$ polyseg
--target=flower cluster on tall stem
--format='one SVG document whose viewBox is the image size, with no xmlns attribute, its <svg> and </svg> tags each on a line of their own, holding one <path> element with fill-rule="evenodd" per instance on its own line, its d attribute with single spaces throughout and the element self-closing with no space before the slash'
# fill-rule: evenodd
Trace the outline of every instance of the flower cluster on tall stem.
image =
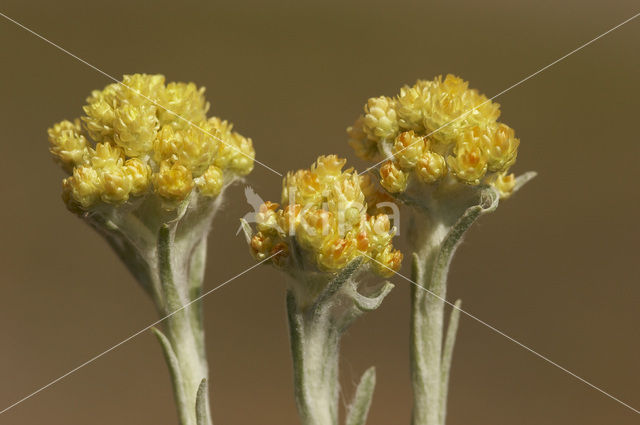
<svg viewBox="0 0 640 425">
<path fill-rule="evenodd" d="M 460 300 L 453 309 L 446 332 L 444 313 L 448 269 L 454 253 L 466 231 L 481 215 L 495 210 L 500 199 L 508 197 L 535 175 L 531 172 L 517 178 L 508 171 L 516 160 L 519 143 L 512 128 L 498 121 L 500 113 L 499 105 L 468 86 L 467 82 L 452 75 L 427 81 L 422 79 L 412 86 L 404 86 L 395 97 L 375 97 L 368 100 L 363 113 L 347 131 L 350 143 L 358 156 L 381 165 L 374 174 L 381 186 L 403 206 L 411 219 L 408 231 L 413 263 L 412 280 L 417 284 L 411 288 L 411 370 L 413 390 L 413 425 L 445 425 L 449 373 L 458 322 Z"/>
<path fill-rule="evenodd" d="M 386 281 L 377 281 L 368 286 L 363 284 L 365 277 L 388 276 L 400 267 L 402 254 L 393 248 L 391 241 L 394 234 L 387 215 L 376 211 L 370 182 L 352 169 L 342 170 L 346 161 L 333 155 L 321 157 L 308 169 L 287 174 L 283 182 L 282 206 L 268 202 L 262 206 L 257 217 L 257 232 L 244 223 L 247 240 L 256 259 L 272 258 L 270 262 L 289 276 L 287 291 L 287 306 L 294 371 L 296 403 L 303 425 L 337 425 L 339 393 L 338 369 L 339 345 L 342 334 L 357 317 L 379 306 L 393 286 Z M 347 414 L 347 425 L 363 425 L 366 419 L 375 383 L 375 371 L 372 367 L 363 376 Z"/>
<path fill-rule="evenodd" d="M 251 140 L 233 131 L 231 124 L 216 117 L 206 117 L 209 106 L 204 97 L 204 90 L 191 83 L 166 83 L 163 75 L 124 75 L 123 81 L 90 93 L 81 119 L 61 121 L 48 130 L 51 153 L 68 175 L 63 181 L 63 198 L 68 208 L 82 218 L 103 236 L 153 300 L 160 315 L 166 318 L 163 331 L 155 330 L 163 349 L 171 373 L 181 425 L 211 425 L 208 393 L 208 370 L 204 341 L 201 303 L 189 303 L 201 294 L 206 260 L 206 246 L 212 218 L 220 206 L 225 188 L 251 171 L 255 155 Z"/>
</svg>

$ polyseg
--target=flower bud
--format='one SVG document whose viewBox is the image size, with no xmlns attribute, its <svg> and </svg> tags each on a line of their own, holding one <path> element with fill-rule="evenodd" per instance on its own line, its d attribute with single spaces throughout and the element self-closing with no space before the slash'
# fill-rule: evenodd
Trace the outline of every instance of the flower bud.
<svg viewBox="0 0 640 425">
<path fill-rule="evenodd" d="M 391 193 L 398 193 L 406 190 L 408 183 L 408 174 L 399 169 L 393 161 L 387 161 L 382 166 L 380 170 L 380 183 L 385 189 Z"/>
</svg>

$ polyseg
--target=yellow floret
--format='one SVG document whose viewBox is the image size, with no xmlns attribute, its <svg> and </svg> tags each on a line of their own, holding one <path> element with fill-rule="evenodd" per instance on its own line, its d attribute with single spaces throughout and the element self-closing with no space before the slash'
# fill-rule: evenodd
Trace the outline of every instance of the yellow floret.
<svg viewBox="0 0 640 425">
<path fill-rule="evenodd" d="M 178 163 L 172 165 L 167 162 L 163 162 L 160 166 L 160 170 L 153 175 L 153 182 L 156 193 L 165 198 L 179 201 L 184 200 L 194 187 L 194 183 L 191 172 L 184 166 Z"/>
<path fill-rule="evenodd" d="M 81 133 L 81 128 L 80 121 L 77 119 L 72 122 L 66 120 L 56 124 L 52 128 L 48 129 L 48 133 L 50 145 L 50 151 L 67 172 L 72 172 L 74 166 L 81 165 L 85 163 L 88 152 L 88 143 L 85 137 Z"/>
<path fill-rule="evenodd" d="M 161 125 L 171 125 L 177 129 L 184 129 L 190 127 L 190 122 L 195 123 L 199 123 L 206 120 L 206 113 L 209 108 L 209 104 L 204 97 L 205 87 L 198 88 L 194 83 L 185 83 L 173 82 L 168 84 L 160 97 L 160 104 L 164 107 L 159 110 L 158 114 Z"/>
<path fill-rule="evenodd" d="M 384 96 L 369 99 L 366 108 L 365 106 L 364 128 L 365 133 L 372 139 L 391 139 L 396 136 L 399 126 L 395 109 L 394 100 Z"/>
<path fill-rule="evenodd" d="M 166 85 L 163 75 L 134 74 L 124 76 L 122 83 L 109 84 L 102 90 L 94 90 L 87 99 L 82 120 L 64 121 L 53 126 L 48 132 L 53 157 L 73 176 L 65 182 L 65 197 L 73 207 L 87 209 L 97 202 L 124 203 L 132 196 L 157 194 L 173 201 L 186 199 L 197 183 L 201 194 L 210 197 L 218 195 L 225 183 L 252 171 L 255 154 L 251 140 L 231 131 L 233 125 L 216 117 L 206 118 L 209 106 L 204 97 L 204 88 L 198 88 L 194 83 L 170 83 Z M 152 182 L 155 190 L 147 190 Z"/>
<path fill-rule="evenodd" d="M 291 205 L 286 205 L 283 209 L 276 210 L 279 229 L 283 236 L 284 235 L 295 235 L 297 226 L 301 225 L 301 219 L 302 205 L 298 204 Z"/>
<path fill-rule="evenodd" d="M 87 105 L 83 107 L 86 116 L 82 117 L 89 135 L 94 142 L 101 142 L 107 140 L 112 140 L 114 132 L 113 123 L 115 119 L 117 84 L 111 84 L 101 91 L 97 90 L 93 91 L 87 99 Z"/>
<path fill-rule="evenodd" d="M 268 201 L 260 206 L 259 210 L 256 214 L 256 223 L 259 231 L 268 232 L 276 232 L 279 227 L 277 210 L 279 205 Z"/>
<path fill-rule="evenodd" d="M 150 151 L 159 126 L 156 110 L 156 106 L 152 104 L 144 105 L 139 105 L 125 104 L 115 109 L 115 118 L 113 122 L 113 126 L 114 132 L 113 139 L 115 143 L 124 149 L 127 156 L 138 156 L 146 153 Z"/>
<path fill-rule="evenodd" d="M 255 153 L 251 139 L 244 137 L 238 133 L 234 132 L 231 136 L 230 144 L 236 148 L 230 152 L 229 157 L 228 168 L 241 176 L 247 175 L 253 170 Z"/>
<path fill-rule="evenodd" d="M 497 124 L 487 129 L 487 134 L 483 138 L 484 152 L 487 159 L 488 167 L 490 171 L 502 172 L 507 170 L 516 160 L 519 141 L 515 136 L 515 131 L 505 124 Z"/>
<path fill-rule="evenodd" d="M 329 182 L 338 177 L 343 175 L 342 169 L 346 163 L 346 159 L 340 158 L 336 155 L 319 156 L 315 163 L 311 167 L 311 172 L 316 174 L 319 179 Z"/>
<path fill-rule="evenodd" d="M 69 193 L 69 198 L 71 199 L 85 208 L 94 203 L 100 196 L 102 183 L 100 177 L 94 168 L 84 166 L 74 168 L 72 176 L 65 179 L 63 183 L 63 187 L 66 192 Z"/>
<path fill-rule="evenodd" d="M 117 84 L 116 88 L 120 102 L 136 105 L 147 105 L 154 102 L 158 103 L 162 97 L 165 89 L 165 76 L 158 74 L 154 75 L 144 74 L 134 74 L 130 75 L 125 75 L 121 84 Z"/>
<path fill-rule="evenodd" d="M 411 130 L 420 131 L 424 130 L 424 104 L 429 95 L 428 89 L 432 82 L 419 80 L 414 86 L 404 86 L 397 97 L 396 102 L 396 108 L 400 128 Z"/>
<path fill-rule="evenodd" d="M 393 154 L 399 165 L 404 170 L 409 170 L 415 167 L 425 148 L 424 138 L 417 135 L 412 131 L 400 133 L 396 138 L 393 147 Z"/>
<path fill-rule="evenodd" d="M 365 159 L 372 159 L 381 154 L 388 159 L 380 168 L 380 181 L 383 187 L 392 194 L 407 191 L 410 174 L 415 173 L 417 182 L 432 184 L 444 179 L 472 185 L 493 184 L 500 174 L 506 173 L 516 160 L 519 141 L 510 127 L 497 121 L 500 115 L 499 105 L 469 86 L 467 82 L 451 74 L 445 77 L 439 76 L 429 81 L 419 80 L 412 86 L 404 86 L 395 98 L 375 97 L 368 100 L 364 118 L 360 117 L 353 126 L 348 129 L 349 141 L 357 154 Z"/>
<path fill-rule="evenodd" d="M 399 169 L 393 161 L 386 161 L 380 169 L 380 183 L 385 189 L 391 193 L 398 193 L 406 190 L 408 183 L 408 174 Z"/>
<path fill-rule="evenodd" d="M 324 193 L 328 196 L 327 203 L 328 209 L 339 214 L 348 215 L 350 209 L 355 209 L 358 213 L 366 207 L 365 197 L 360 185 L 360 177 L 355 173 L 351 174 L 343 174 L 339 176 L 334 176 L 335 180 L 332 184 L 328 185 L 328 190 Z M 353 222 L 353 218 L 349 221 Z"/>
<path fill-rule="evenodd" d="M 102 184 L 101 197 L 102 201 L 110 203 L 120 203 L 128 200 L 132 187 L 132 183 L 124 167 L 120 166 L 116 166 L 103 171 L 101 176 Z"/>
<path fill-rule="evenodd" d="M 201 127 L 197 128 L 192 126 L 188 127 L 183 130 L 176 130 L 170 125 L 165 125 L 158 133 L 153 144 L 154 152 L 154 158 L 158 163 L 167 160 L 174 162 L 178 162 L 188 168 L 197 176 L 201 175 L 213 161 L 217 151 L 219 143 L 215 138 L 217 131 L 205 121 L 200 123 Z"/>
<path fill-rule="evenodd" d="M 384 277 L 389 277 L 393 275 L 395 271 L 399 269 L 403 258 L 403 254 L 397 250 L 393 250 L 390 246 L 386 246 L 384 250 L 376 254 L 374 258 L 373 266 L 377 273 Z"/>
<path fill-rule="evenodd" d="M 376 141 L 369 138 L 368 137 L 364 130 L 364 116 L 360 116 L 353 125 L 347 128 L 347 133 L 349 137 L 348 143 L 354 150 L 357 156 L 365 160 L 374 160 L 378 155 L 378 149 Z"/>
<path fill-rule="evenodd" d="M 321 186 L 322 182 L 319 180 L 318 175 L 310 170 L 299 170 L 294 173 L 288 172 L 283 181 L 283 186 L 281 200 L 282 204 L 285 205 L 290 202 L 290 197 L 296 203 L 304 205 L 316 205 L 321 203 L 323 194 Z"/>
<path fill-rule="evenodd" d="M 200 178 L 196 180 L 200 193 L 206 196 L 213 197 L 219 195 L 223 186 L 224 181 L 222 172 L 219 168 L 214 165 L 210 165 Z"/>
<path fill-rule="evenodd" d="M 96 169 L 104 169 L 117 166 L 121 166 L 124 160 L 124 154 L 121 148 L 109 143 L 97 143 L 95 150 L 90 151 L 90 157 L 89 159 L 92 167 Z"/>
<path fill-rule="evenodd" d="M 479 184 L 480 180 L 487 171 L 487 164 L 480 145 L 470 142 L 466 143 L 463 141 L 457 145 L 454 151 L 455 156 L 448 156 L 447 163 L 452 173 L 460 180 L 465 183 L 473 185 Z"/>
<path fill-rule="evenodd" d="M 391 246 L 392 233 L 388 217 L 382 214 L 372 217 L 367 214 L 369 200 L 365 196 L 362 186 L 366 188 L 367 193 L 376 193 L 367 179 L 360 176 L 352 169 L 343 170 L 346 161 L 334 155 L 320 157 L 309 169 L 289 172 L 283 180 L 282 209 L 273 203 L 265 203 L 260 209 L 257 218 L 259 232 L 251 240 L 252 251 L 256 257 L 262 259 L 276 252 L 288 253 L 292 251 L 299 253 L 294 258 L 312 263 L 321 271 L 336 272 L 358 257 L 373 257 Z M 275 263 L 285 268 L 289 257 L 282 255 Z M 297 247 L 295 251 L 290 247 L 292 236 Z M 399 263 L 388 262 L 398 269 Z"/>
<path fill-rule="evenodd" d="M 353 240 L 343 238 L 327 239 L 321 246 L 317 254 L 317 261 L 320 268 L 332 272 L 338 271 L 346 266 L 351 261 L 356 258 L 357 254 L 356 245 Z"/>
<path fill-rule="evenodd" d="M 250 246 L 252 253 L 257 259 L 262 260 L 269 256 L 272 248 L 274 244 L 271 236 L 263 234 L 262 232 L 258 232 L 251 238 Z"/>
<path fill-rule="evenodd" d="M 151 173 L 151 169 L 149 165 L 137 158 L 131 158 L 126 161 L 124 165 L 124 170 L 131 184 L 131 195 L 137 196 L 145 192 L 149 188 Z"/>
<path fill-rule="evenodd" d="M 296 239 L 302 247 L 312 250 L 322 246 L 326 240 L 335 237 L 337 230 L 334 226 L 336 222 L 334 215 L 329 211 L 316 207 L 309 209 L 303 209 L 301 213 L 300 222 L 296 229 Z"/>
<path fill-rule="evenodd" d="M 391 230 L 389 217 L 385 214 L 376 214 L 378 215 L 368 217 L 363 226 L 365 231 L 368 236 L 370 247 L 371 250 L 375 252 L 381 252 L 390 244 L 393 233 Z"/>
<path fill-rule="evenodd" d="M 416 173 L 419 179 L 420 180 L 425 183 L 432 183 L 437 181 L 446 175 L 447 171 L 447 165 L 444 157 L 433 151 L 427 151 L 419 158 L 416 168 Z"/>
<path fill-rule="evenodd" d="M 493 184 L 493 185 L 498 191 L 502 199 L 503 198 L 508 198 L 512 193 L 516 182 L 514 174 L 499 174 Z"/>
</svg>

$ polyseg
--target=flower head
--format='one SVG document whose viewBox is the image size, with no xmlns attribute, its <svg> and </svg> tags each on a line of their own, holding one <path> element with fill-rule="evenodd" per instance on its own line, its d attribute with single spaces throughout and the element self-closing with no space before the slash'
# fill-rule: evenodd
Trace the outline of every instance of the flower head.
<svg viewBox="0 0 640 425">
<path fill-rule="evenodd" d="M 282 206 L 269 202 L 263 205 L 257 215 L 258 232 L 251 236 L 250 246 L 255 258 L 264 259 L 279 251 L 277 263 L 281 268 L 298 267 L 295 262 L 299 261 L 320 271 L 333 273 L 339 271 L 356 258 L 362 257 L 366 263 L 372 258 L 371 265 L 378 274 L 387 276 L 399 268 L 403 254 L 393 248 L 391 241 L 394 234 L 387 215 L 381 213 L 372 215 L 367 214 L 369 206 L 365 192 L 373 194 L 368 179 L 360 176 L 352 169 L 343 170 L 346 160 L 333 155 L 319 157 L 309 169 L 288 173 L 283 181 Z"/>
<path fill-rule="evenodd" d="M 99 208 L 101 203 L 120 205 L 134 197 L 159 197 L 166 208 L 173 208 L 195 191 L 202 197 L 214 198 L 219 195 L 224 185 L 252 170 L 255 153 L 250 140 L 233 131 L 230 124 L 215 117 L 207 118 L 209 106 L 204 97 L 204 88 L 199 88 L 193 83 L 166 83 L 163 75 L 134 74 L 124 76 L 122 83 L 110 84 L 102 90 L 92 91 L 83 109 L 85 114 L 82 118 L 58 123 L 48 130 L 51 153 L 69 175 L 63 183 L 64 199 L 73 211 Z"/>
<path fill-rule="evenodd" d="M 366 160 L 387 160 L 379 169 L 381 185 L 391 193 L 400 193 L 408 190 L 413 181 L 424 184 L 435 185 L 442 181 L 472 185 L 486 184 L 495 186 L 504 197 L 509 195 L 509 185 L 503 183 L 509 169 L 516 159 L 519 141 L 510 127 L 497 121 L 500 114 L 499 106 L 474 89 L 470 89 L 466 81 L 448 74 L 444 79 L 440 76 L 430 81 L 421 80 L 412 86 L 404 86 L 398 95 L 392 98 L 383 96 L 369 99 L 364 109 L 364 113 L 348 131 L 350 144 L 359 156 Z"/>
</svg>

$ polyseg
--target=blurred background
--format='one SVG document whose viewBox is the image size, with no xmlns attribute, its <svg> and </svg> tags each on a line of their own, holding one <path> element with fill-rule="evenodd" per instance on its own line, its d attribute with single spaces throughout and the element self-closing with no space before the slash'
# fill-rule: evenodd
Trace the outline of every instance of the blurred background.
<svg viewBox="0 0 640 425">
<path fill-rule="evenodd" d="M 169 81 L 192 81 L 207 87 L 212 113 L 234 122 L 238 131 L 253 138 L 259 160 L 280 171 L 307 167 L 319 154 L 338 153 L 363 169 L 346 144 L 345 128 L 356 118 L 368 97 L 395 94 L 401 85 L 448 72 L 458 74 L 490 97 L 637 13 L 638 2 L 464 0 L 455 2 L 399 1 L 189 1 L 27 2 L 3 0 L 1 11 L 114 77 L 137 72 L 164 73 Z M 640 264 L 638 257 L 640 202 L 638 195 L 640 142 L 638 138 L 640 17 L 501 96 L 502 120 L 514 128 L 522 143 L 515 171 L 537 170 L 540 176 L 472 229 L 454 261 L 450 281 L 450 299 L 462 298 L 465 309 L 635 407 L 640 407 L 639 377 Z M 111 83 L 106 77 L 0 17 L 0 114 L 1 120 L 0 191 L 2 195 L 0 247 L 0 410 L 156 320 L 153 306 L 99 236 L 66 210 L 60 199 L 61 171 L 49 157 L 45 130 L 56 121 L 79 116 L 88 92 Z M 204 300 L 214 419 L 217 424 L 296 424 L 281 274 L 268 266 L 242 276 Z M 530 424 L 638 424 L 638 415 L 463 315 L 454 360 L 449 407 L 449 425 Z M 170 383 L 159 345 L 151 334 L 143 334 L 0 416 L 1 424 L 177 424 Z M 342 380 L 347 400 L 362 372 L 373 364 L 379 371 L 369 425 L 409 424 L 411 401 L 408 360 L 409 289 L 405 281 L 395 277 L 396 288 L 380 309 L 355 323 L 343 340 Z M 239 219 L 248 209 L 240 184 L 228 191 L 226 210 L 216 218 L 210 241 L 206 286 L 210 289 L 253 264 L 243 239 L 234 235 Z M 265 199 L 279 199 L 281 178 L 258 165 L 246 181 Z"/>
</svg>

